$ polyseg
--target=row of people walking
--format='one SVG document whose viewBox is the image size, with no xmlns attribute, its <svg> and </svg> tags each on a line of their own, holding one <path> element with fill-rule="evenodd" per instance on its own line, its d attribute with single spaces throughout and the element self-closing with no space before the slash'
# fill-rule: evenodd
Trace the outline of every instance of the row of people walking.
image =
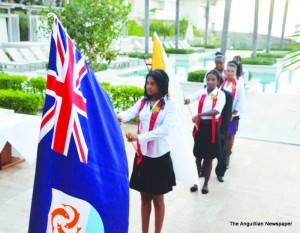
<svg viewBox="0 0 300 233">
<path fill-rule="evenodd" d="M 217 177 L 220 182 L 224 182 L 224 177 L 226 170 L 229 166 L 230 157 L 234 141 L 235 135 L 238 129 L 238 125 L 243 104 L 244 94 L 244 83 L 241 77 L 237 77 L 237 71 L 241 72 L 241 63 L 236 61 L 237 57 L 233 60 L 227 63 L 226 71 L 224 68 L 225 57 L 220 53 L 216 53 L 215 61 L 216 67 L 207 73 L 205 78 L 206 82 L 206 88 L 195 93 L 185 100 L 185 104 L 198 100 L 198 114 L 193 117 L 193 121 L 197 123 L 197 127 L 201 129 L 198 131 L 195 126 L 193 135 L 195 140 L 193 153 L 196 159 L 196 164 L 199 177 L 204 177 L 204 183 L 201 190 L 203 194 L 209 193 L 208 184 L 212 169 L 212 159 L 217 158 L 218 162 L 215 170 Z M 197 183 L 189 189 L 193 192 L 198 190 Z"/>
<path fill-rule="evenodd" d="M 169 79 L 167 73 L 162 70 L 158 69 L 149 72 L 146 77 L 144 89 L 144 96 L 133 106 L 125 111 L 121 112 L 117 117 L 120 123 L 126 122 L 136 117 L 139 117 L 138 128 L 138 133 L 126 132 L 127 141 L 137 143 L 137 150 L 134 161 L 130 182 L 130 187 L 140 192 L 141 200 L 142 232 L 148 233 L 152 202 L 153 202 L 155 215 L 155 232 L 161 232 L 165 213 L 164 194 L 170 192 L 176 184 L 172 161 L 170 154 L 171 148 L 169 133 L 175 124 L 176 107 L 173 99 L 168 97 Z M 199 101 L 198 112 L 192 119 L 197 125 L 194 129 L 193 133 L 194 141 L 194 152 L 199 177 L 203 173 L 205 177 L 202 193 L 205 194 L 209 192 L 208 183 L 212 168 L 212 159 L 218 158 L 217 173 L 219 181 L 224 176 L 226 168 L 225 152 L 231 150 L 227 145 L 227 141 L 233 145 L 234 137 L 238 127 L 239 116 L 241 111 L 243 92 L 243 85 L 235 78 L 238 67 L 238 63 L 232 61 L 228 63 L 226 71 L 222 67 L 223 77 L 217 66 L 217 61 L 221 58 L 224 66 L 224 56 L 216 55 L 216 68 L 208 72 L 206 76 L 206 87 L 190 96 L 189 98 L 184 100 L 185 105 L 197 100 Z M 197 191 L 198 187 L 196 185 L 191 188 L 191 191 Z"/>
</svg>

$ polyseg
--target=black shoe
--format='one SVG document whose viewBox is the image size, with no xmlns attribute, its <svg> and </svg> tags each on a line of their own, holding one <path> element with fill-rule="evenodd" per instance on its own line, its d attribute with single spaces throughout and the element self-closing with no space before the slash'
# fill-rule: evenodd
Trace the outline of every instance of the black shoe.
<svg viewBox="0 0 300 233">
<path fill-rule="evenodd" d="M 196 192 L 198 190 L 198 186 L 196 184 L 194 185 L 190 188 L 191 193 L 192 192 Z"/>
<path fill-rule="evenodd" d="M 201 172 L 198 174 L 199 178 L 206 176 L 204 174 L 204 173 Z"/>
<path fill-rule="evenodd" d="M 219 182 L 224 182 L 224 178 L 222 176 L 218 176 L 217 178 Z"/>
<path fill-rule="evenodd" d="M 201 191 L 202 191 L 202 194 L 207 194 L 209 191 L 207 187 L 205 188 L 204 186 Z"/>
</svg>

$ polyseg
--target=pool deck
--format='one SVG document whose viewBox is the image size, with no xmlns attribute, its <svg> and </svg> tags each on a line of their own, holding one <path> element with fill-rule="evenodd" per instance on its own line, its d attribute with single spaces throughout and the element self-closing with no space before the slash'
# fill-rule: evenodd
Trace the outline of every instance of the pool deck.
<svg viewBox="0 0 300 233">
<path fill-rule="evenodd" d="M 210 192 L 205 196 L 199 192 L 190 193 L 188 184 L 178 182 L 174 190 L 165 196 L 166 210 L 163 233 L 265 233 L 295 233 L 300 232 L 300 134 L 300 114 L 299 95 L 272 95 L 258 93 L 249 89 L 246 96 L 244 115 L 241 120 L 239 131 L 234 146 L 230 167 L 226 174 L 224 183 L 219 183 L 214 173 L 212 173 L 209 185 Z M 35 166 L 22 163 L 5 170 L 0 170 L 0 233 L 23 233 L 27 232 Z M 130 190 L 130 202 L 129 233 L 141 233 L 140 206 L 139 192 Z M 199 84 L 182 83 L 183 92 L 187 95 L 200 88 Z M 125 142 L 130 172 L 134 152 L 130 144 Z M 268 226 L 266 222 L 292 224 L 289 226 Z M 151 216 L 150 232 L 154 231 L 154 217 L 153 212 Z M 128 130 L 136 132 L 136 125 L 127 125 Z M 203 184 L 203 178 L 199 178 L 199 186 Z M 240 223 L 253 224 L 248 227 Z"/>
</svg>

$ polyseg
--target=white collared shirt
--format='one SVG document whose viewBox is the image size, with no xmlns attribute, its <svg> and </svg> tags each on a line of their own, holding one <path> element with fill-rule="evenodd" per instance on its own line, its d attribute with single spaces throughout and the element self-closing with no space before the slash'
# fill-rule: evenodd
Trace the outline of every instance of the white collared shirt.
<svg viewBox="0 0 300 233">
<path fill-rule="evenodd" d="M 202 113 L 208 112 L 212 110 L 216 110 L 220 113 L 216 115 L 216 119 L 218 119 L 223 108 L 225 104 L 226 99 L 225 94 L 224 92 L 216 87 L 209 95 L 207 92 L 207 88 L 201 90 L 192 94 L 188 99 L 190 100 L 190 103 L 196 101 L 196 100 L 200 101 L 202 95 L 205 94 L 207 95 L 205 99 L 203 104 Z M 212 96 L 214 95 L 215 97 L 217 94 L 217 99 L 215 107 L 212 109 L 213 100 Z M 212 119 L 212 117 L 210 116 L 202 116 L 201 119 Z"/>
<path fill-rule="evenodd" d="M 140 133 L 138 136 L 138 141 L 140 144 L 141 151 L 143 155 L 154 158 L 159 157 L 163 155 L 171 150 L 170 146 L 170 142 L 169 135 L 171 128 L 174 126 L 176 118 L 176 109 L 174 101 L 170 99 L 165 98 L 165 105 L 160 111 L 156 120 L 153 130 L 149 131 L 149 126 L 152 113 L 152 109 L 158 104 L 158 100 L 155 104 L 151 110 L 149 102 L 144 105 L 143 109 L 139 113 L 141 102 L 143 98 L 141 98 L 135 105 L 123 112 L 119 114 L 122 118 L 124 123 L 138 116 L 139 116 L 140 120 Z M 147 147 L 147 142 L 151 142 L 150 146 Z"/>
<path fill-rule="evenodd" d="M 241 114 L 243 109 L 244 93 L 244 85 L 242 81 L 236 79 L 236 93 L 233 101 L 232 108 L 232 112 L 235 111 L 237 111 L 237 114 L 235 115 L 240 116 Z M 224 90 L 228 91 L 228 92 L 232 93 L 232 84 L 229 84 L 229 86 L 227 81 L 223 81 L 225 82 L 224 86 Z"/>
<path fill-rule="evenodd" d="M 248 70 L 247 70 L 243 68 L 243 70 L 242 75 L 241 75 L 239 80 L 242 80 L 244 84 L 245 88 L 246 87 L 248 86 L 249 78 L 249 74 Z"/>
</svg>

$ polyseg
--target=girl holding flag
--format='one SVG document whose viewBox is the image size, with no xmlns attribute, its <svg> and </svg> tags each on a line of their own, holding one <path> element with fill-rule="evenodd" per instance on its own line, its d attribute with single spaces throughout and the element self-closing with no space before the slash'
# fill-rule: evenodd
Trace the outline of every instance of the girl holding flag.
<svg viewBox="0 0 300 233">
<path fill-rule="evenodd" d="M 164 194 L 172 191 L 172 187 L 176 185 L 172 161 L 170 155 L 170 147 L 169 132 L 175 123 L 176 109 L 174 102 L 168 96 L 169 76 L 162 70 L 158 69 L 149 72 L 146 78 L 144 89 L 144 97 L 137 102 L 134 106 L 123 112 L 118 115 L 118 119 L 120 123 L 128 121 L 138 116 L 139 117 L 138 130 L 137 134 L 127 132 L 126 137 L 129 142 L 137 142 L 137 153 L 134 160 L 133 170 L 130 181 L 130 187 L 140 192 L 141 198 L 142 233 L 148 232 L 152 201 L 153 201 L 155 213 L 155 232 L 161 232 L 165 213 Z"/>
<path fill-rule="evenodd" d="M 215 70 L 212 70 L 207 73 L 206 80 L 206 88 L 197 92 L 193 94 L 187 99 L 185 99 L 184 103 L 187 104 L 197 100 L 199 101 L 198 110 L 198 114 L 193 117 L 193 122 L 197 123 L 197 128 L 195 127 L 193 132 L 194 142 L 194 149 L 193 151 L 196 158 L 196 163 L 199 176 L 201 169 L 201 163 L 204 159 L 204 165 L 205 169 L 204 173 L 205 179 L 204 184 L 202 188 L 202 193 L 205 194 L 209 193 L 208 187 L 208 183 L 210 176 L 212 168 L 212 160 L 217 157 L 221 156 L 221 150 L 220 131 L 218 121 L 221 112 L 225 104 L 225 95 L 223 91 L 218 89 L 217 85 L 221 80 L 221 76 L 219 72 Z M 196 184 L 191 187 L 190 191 L 193 192 L 199 190 Z"/>
<path fill-rule="evenodd" d="M 231 93 L 232 95 L 233 102 L 232 107 L 232 112 L 231 121 L 229 125 L 228 132 L 227 141 L 226 162 L 227 168 L 229 165 L 230 156 L 232 153 L 232 149 L 234 141 L 235 135 L 238 129 L 238 125 L 243 105 L 244 93 L 244 86 L 242 81 L 237 80 L 236 75 L 238 67 L 238 63 L 235 61 L 230 61 L 227 65 L 225 81 L 222 84 L 222 89 L 227 91 Z"/>
</svg>

